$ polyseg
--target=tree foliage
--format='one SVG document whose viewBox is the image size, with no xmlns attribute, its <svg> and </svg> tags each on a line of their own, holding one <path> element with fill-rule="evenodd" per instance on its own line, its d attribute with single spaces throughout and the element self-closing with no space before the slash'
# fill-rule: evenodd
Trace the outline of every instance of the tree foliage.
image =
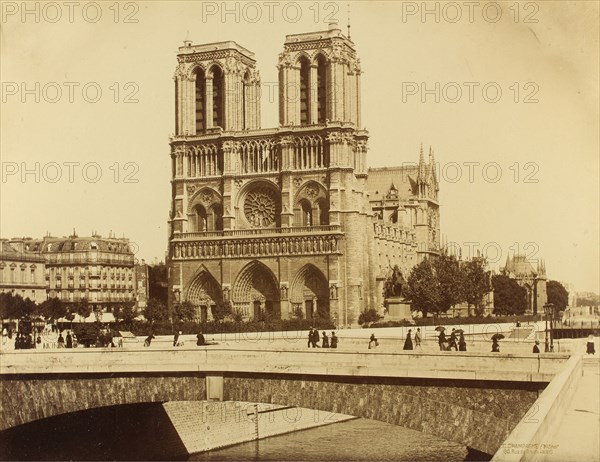
<svg viewBox="0 0 600 462">
<path fill-rule="evenodd" d="M 361 325 L 379 321 L 381 317 L 375 309 L 371 308 L 372 309 L 365 310 L 360 313 L 358 320 L 358 324 Z"/>
<path fill-rule="evenodd" d="M 91 315 L 92 309 L 87 299 L 83 298 L 77 302 L 74 307 L 74 311 L 83 319 L 85 319 Z"/>
<path fill-rule="evenodd" d="M 577 294 L 576 301 L 576 306 L 581 307 L 600 306 L 600 295 L 591 293 L 587 293 L 582 295 Z"/>
<path fill-rule="evenodd" d="M 527 290 L 519 285 L 515 280 L 503 275 L 494 275 L 492 278 L 492 284 L 494 291 L 494 313 L 504 315 L 516 314 L 519 315 L 524 313 L 527 308 Z"/>
<path fill-rule="evenodd" d="M 159 300 L 154 298 L 150 298 L 144 311 L 144 315 L 147 320 L 151 322 L 159 321 L 163 321 L 168 319 L 168 314 L 167 307 Z"/>
<path fill-rule="evenodd" d="M 173 320 L 181 321 L 190 321 L 196 318 L 196 307 L 192 303 L 188 301 L 184 301 L 184 302 L 174 305 L 173 312 Z"/>
<path fill-rule="evenodd" d="M 439 301 L 436 311 L 445 313 L 454 305 L 460 303 L 465 300 L 464 295 L 465 280 L 462 274 L 459 262 L 455 256 L 446 254 L 442 254 L 433 260 L 433 268 L 439 287 Z"/>
<path fill-rule="evenodd" d="M 42 303 L 39 308 L 40 313 L 47 321 L 50 320 L 55 321 L 60 318 L 65 317 L 68 313 L 67 307 L 65 305 L 60 299 L 56 298 L 50 298 Z"/>
<path fill-rule="evenodd" d="M 406 294 L 411 301 L 411 309 L 422 312 L 425 318 L 429 312 L 439 312 L 439 308 L 441 299 L 440 286 L 436 276 L 434 268 L 430 259 L 426 258 L 414 267 L 409 275 Z"/>
<path fill-rule="evenodd" d="M 482 315 L 485 307 L 485 296 L 491 290 L 490 281 L 490 274 L 486 269 L 487 264 L 485 260 L 481 258 L 477 258 L 464 263 L 462 267 L 463 292 L 464 298 L 468 305 L 468 307 L 475 306 L 476 310 L 476 315 Z"/>
<path fill-rule="evenodd" d="M 555 311 L 563 311 L 568 305 L 568 301 L 569 293 L 561 283 L 557 281 L 551 280 L 547 282 L 546 288 L 548 303 L 553 303 Z"/>
<path fill-rule="evenodd" d="M 211 307 L 211 311 L 212 315 L 215 320 L 219 321 L 223 320 L 228 317 L 232 315 L 232 305 L 230 301 L 225 301 L 215 305 Z"/>
<path fill-rule="evenodd" d="M 116 305 L 113 310 L 113 314 L 116 320 L 124 323 L 129 324 L 134 321 L 137 315 L 135 308 L 135 303 L 131 302 Z"/>
</svg>

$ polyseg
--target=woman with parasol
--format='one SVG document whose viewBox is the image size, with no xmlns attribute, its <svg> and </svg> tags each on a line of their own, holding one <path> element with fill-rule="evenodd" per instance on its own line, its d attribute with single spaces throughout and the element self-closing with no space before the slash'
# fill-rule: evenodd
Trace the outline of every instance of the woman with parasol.
<svg viewBox="0 0 600 462">
<path fill-rule="evenodd" d="M 504 335 L 499 333 L 497 333 L 492 336 L 492 352 L 500 352 L 499 344 L 498 341 L 504 338 Z"/>
</svg>

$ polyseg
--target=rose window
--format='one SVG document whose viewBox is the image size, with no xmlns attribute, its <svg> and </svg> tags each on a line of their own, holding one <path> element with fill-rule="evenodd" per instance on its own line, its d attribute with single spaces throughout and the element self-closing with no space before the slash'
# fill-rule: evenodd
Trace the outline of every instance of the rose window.
<svg viewBox="0 0 600 462">
<path fill-rule="evenodd" d="M 276 213 L 276 201 L 273 192 L 267 189 L 260 189 L 249 192 L 244 203 L 244 209 L 245 217 L 252 227 L 257 228 L 269 227 L 275 223 Z"/>
</svg>

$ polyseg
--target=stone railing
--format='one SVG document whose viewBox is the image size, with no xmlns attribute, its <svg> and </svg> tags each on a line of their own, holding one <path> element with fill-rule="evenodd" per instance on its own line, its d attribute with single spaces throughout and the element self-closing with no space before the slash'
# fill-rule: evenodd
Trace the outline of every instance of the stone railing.
<svg viewBox="0 0 600 462">
<path fill-rule="evenodd" d="M 199 232 L 175 233 L 172 238 L 174 240 L 206 239 L 208 238 L 225 237 L 267 236 L 285 234 L 308 234 L 332 232 L 341 232 L 341 225 L 322 225 L 320 226 L 303 226 L 272 228 L 261 228 L 241 229 L 217 231 Z"/>
<path fill-rule="evenodd" d="M 539 452 L 542 444 L 551 443 L 548 438 L 565 412 L 580 379 L 582 374 L 582 357 L 578 355 L 573 355 L 556 375 L 531 408 L 510 434 L 493 458 L 491 462 L 518 462 L 536 460 L 541 460 Z"/>
</svg>

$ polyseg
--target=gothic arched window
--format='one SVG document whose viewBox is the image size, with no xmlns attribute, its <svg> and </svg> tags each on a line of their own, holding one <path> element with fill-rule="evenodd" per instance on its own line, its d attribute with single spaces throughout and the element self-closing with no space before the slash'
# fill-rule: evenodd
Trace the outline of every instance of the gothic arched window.
<svg viewBox="0 0 600 462">
<path fill-rule="evenodd" d="M 225 128 L 223 124 L 224 122 L 224 77 L 221 69 L 215 66 L 213 69 L 213 127 L 218 127 Z"/>
<path fill-rule="evenodd" d="M 197 205 L 194 209 L 195 231 L 198 232 L 204 232 L 208 231 L 208 222 L 207 218 L 208 218 L 205 208 L 201 205 Z"/>
<path fill-rule="evenodd" d="M 327 116 L 327 86 L 326 88 L 327 80 L 327 63 L 325 59 L 322 55 L 319 55 L 317 61 L 317 105 L 318 123 L 325 123 Z"/>
<path fill-rule="evenodd" d="M 303 226 L 312 226 L 313 224 L 312 215 L 312 211 L 310 203 L 306 200 L 301 200 L 299 204 L 300 205 L 301 213 L 301 221 L 300 225 Z"/>
<path fill-rule="evenodd" d="M 206 129 L 205 112 L 205 75 L 202 69 L 198 68 L 195 73 L 195 121 L 196 133 L 201 133 Z"/>
<path fill-rule="evenodd" d="M 304 56 L 300 60 L 300 122 L 303 126 L 310 123 L 310 103 L 309 92 L 310 64 L 308 60 Z"/>
</svg>

